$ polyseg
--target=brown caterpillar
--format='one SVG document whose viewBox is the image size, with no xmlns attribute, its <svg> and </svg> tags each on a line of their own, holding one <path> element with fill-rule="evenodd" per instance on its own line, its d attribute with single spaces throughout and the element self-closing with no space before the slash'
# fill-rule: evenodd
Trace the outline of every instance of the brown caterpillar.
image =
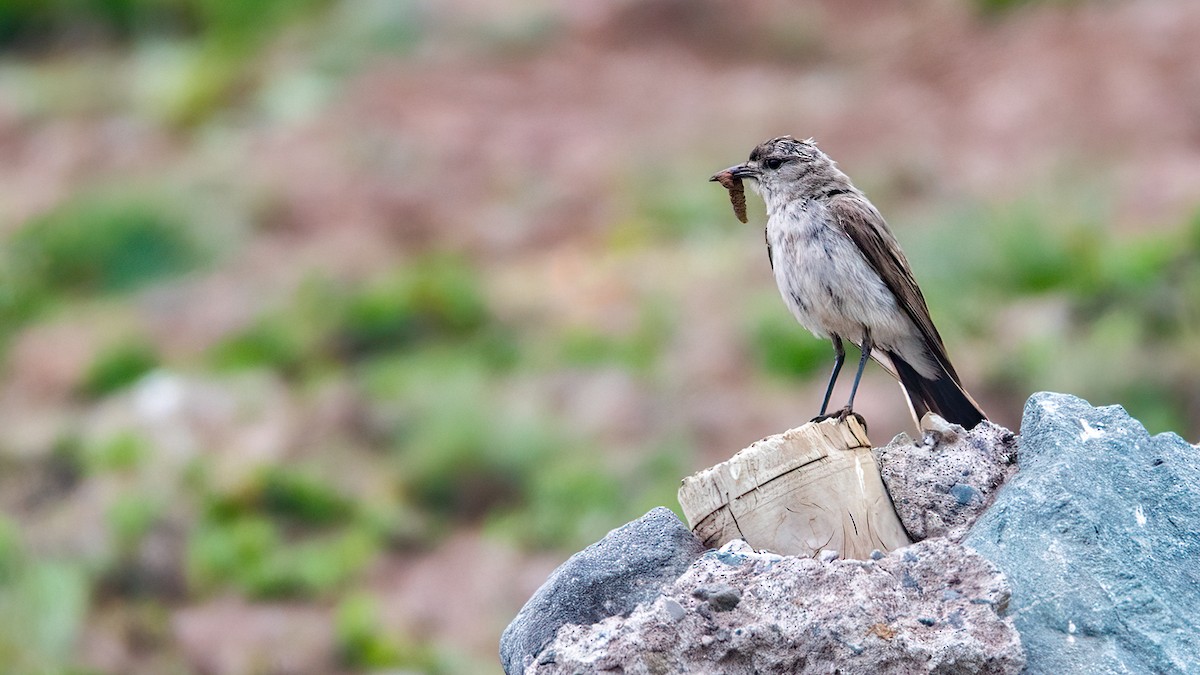
<svg viewBox="0 0 1200 675">
<path fill-rule="evenodd" d="M 728 190 L 731 203 L 735 214 L 739 221 L 743 223 L 747 223 L 745 192 L 742 180 L 734 176 L 728 171 L 722 171 L 711 178 L 710 180 L 716 181 Z"/>
</svg>

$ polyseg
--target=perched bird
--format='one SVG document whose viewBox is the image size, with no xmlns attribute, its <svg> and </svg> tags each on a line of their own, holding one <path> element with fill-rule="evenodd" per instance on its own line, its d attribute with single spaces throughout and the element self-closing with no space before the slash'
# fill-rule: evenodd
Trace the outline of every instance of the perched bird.
<svg viewBox="0 0 1200 675">
<path fill-rule="evenodd" d="M 817 420 L 852 414 L 855 395 L 868 357 L 872 357 L 900 381 L 916 421 L 928 411 L 969 429 L 988 418 L 961 385 L 903 252 L 877 209 L 824 152 L 811 141 L 784 136 L 767 141 L 754 148 L 747 162 L 726 169 L 711 178 L 737 193 L 744 178 L 765 201 L 768 218 L 766 229 L 768 256 L 782 297 L 795 318 L 816 336 L 832 340 L 835 362 Z M 826 414 L 834 386 L 845 359 L 843 339 L 860 347 L 862 355 L 846 407 L 831 415 Z"/>
</svg>

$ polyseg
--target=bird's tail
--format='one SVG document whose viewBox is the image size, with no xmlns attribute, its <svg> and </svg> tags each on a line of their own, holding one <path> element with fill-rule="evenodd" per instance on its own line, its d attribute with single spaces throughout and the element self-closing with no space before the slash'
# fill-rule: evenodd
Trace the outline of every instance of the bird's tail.
<svg viewBox="0 0 1200 675">
<path fill-rule="evenodd" d="M 987 419 L 986 415 L 960 384 L 952 369 L 940 368 L 936 379 L 928 379 L 922 376 L 910 365 L 896 354 L 888 353 L 896 375 L 904 389 L 918 426 L 921 418 L 927 412 L 933 412 L 949 422 L 960 425 L 966 429 L 971 429 Z"/>
</svg>

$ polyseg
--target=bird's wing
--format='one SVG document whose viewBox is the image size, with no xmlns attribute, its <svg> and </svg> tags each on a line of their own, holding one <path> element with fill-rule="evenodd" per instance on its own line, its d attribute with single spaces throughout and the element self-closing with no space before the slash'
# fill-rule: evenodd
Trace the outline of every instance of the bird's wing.
<svg viewBox="0 0 1200 675">
<path fill-rule="evenodd" d="M 830 200 L 828 207 L 836 222 L 858 248 L 871 266 L 875 269 L 920 333 L 932 357 L 958 383 L 958 377 L 950 363 L 940 336 L 931 319 L 924 297 L 917 284 L 902 250 L 880 214 L 861 197 L 837 195 Z"/>
</svg>

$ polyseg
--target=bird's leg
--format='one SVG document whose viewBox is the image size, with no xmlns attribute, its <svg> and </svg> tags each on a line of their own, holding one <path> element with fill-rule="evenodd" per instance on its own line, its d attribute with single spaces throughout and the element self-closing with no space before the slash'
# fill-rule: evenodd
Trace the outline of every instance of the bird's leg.
<svg viewBox="0 0 1200 675">
<path fill-rule="evenodd" d="M 819 415 L 813 418 L 809 422 L 820 422 L 825 420 L 843 415 L 842 410 L 836 413 L 828 414 L 826 412 L 837 379 L 845 360 L 845 351 L 840 336 L 833 334 L 832 341 L 835 352 L 835 361 L 821 407 Z"/>
<path fill-rule="evenodd" d="M 853 404 L 858 387 L 867 362 L 870 356 L 872 349 L 869 330 L 864 326 L 863 337 L 861 344 L 861 355 L 858 367 L 852 387 L 848 402 L 841 414 L 842 419 L 853 411 Z"/>
<path fill-rule="evenodd" d="M 823 418 L 826 414 L 827 408 L 838 376 L 845 360 L 845 353 L 841 337 L 835 334 L 832 337 L 832 341 L 835 352 L 835 362 L 829 380 L 826 392 L 819 413 L 818 418 Z"/>
<path fill-rule="evenodd" d="M 863 428 L 867 428 L 865 419 L 857 413 L 853 412 L 853 402 L 866 364 L 872 350 L 868 329 L 864 328 L 864 334 L 861 347 L 862 353 L 851 391 L 849 400 L 846 406 L 837 412 L 826 414 L 824 411 L 831 393 L 833 385 L 832 379 L 825 397 L 825 402 L 822 407 L 822 414 L 810 421 L 818 423 L 828 419 L 835 419 L 842 423 L 847 417 L 854 415 Z M 840 339 L 835 336 L 834 340 L 835 348 L 838 352 L 833 375 L 835 379 L 844 359 L 844 352 L 841 347 Z"/>
</svg>

